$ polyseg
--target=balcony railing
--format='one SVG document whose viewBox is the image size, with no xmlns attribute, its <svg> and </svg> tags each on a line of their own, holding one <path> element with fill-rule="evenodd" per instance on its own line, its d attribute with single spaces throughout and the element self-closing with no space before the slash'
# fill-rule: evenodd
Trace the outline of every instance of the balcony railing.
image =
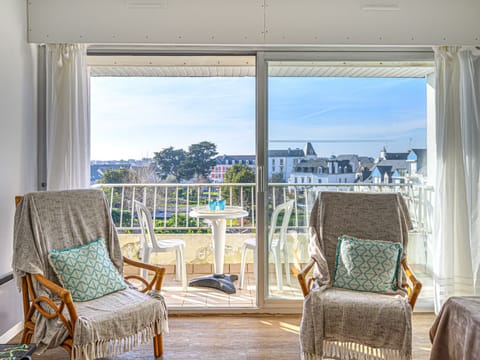
<svg viewBox="0 0 480 360">
<path fill-rule="evenodd" d="M 119 232 L 127 232 L 137 230 L 139 226 L 133 205 L 135 200 L 142 201 L 151 212 L 155 219 L 155 229 L 163 231 L 184 232 L 205 232 L 208 228 L 208 224 L 199 219 L 191 217 L 189 213 L 195 207 L 207 205 L 209 201 L 217 199 L 226 199 L 227 205 L 239 206 L 248 211 L 248 216 L 240 219 L 235 219 L 227 221 L 227 232 L 254 232 L 256 217 L 256 185 L 252 183 L 190 184 L 156 184 L 103 184 L 94 186 L 103 189 L 106 195 L 114 222 Z M 407 203 L 414 226 L 414 231 L 426 234 L 431 233 L 432 215 L 432 199 L 433 189 L 427 186 L 412 184 L 297 184 L 269 183 L 267 209 L 270 213 L 278 205 L 293 198 L 295 206 L 289 228 L 301 232 L 307 231 L 309 214 L 317 195 L 319 191 L 398 192 L 403 195 Z"/>
</svg>

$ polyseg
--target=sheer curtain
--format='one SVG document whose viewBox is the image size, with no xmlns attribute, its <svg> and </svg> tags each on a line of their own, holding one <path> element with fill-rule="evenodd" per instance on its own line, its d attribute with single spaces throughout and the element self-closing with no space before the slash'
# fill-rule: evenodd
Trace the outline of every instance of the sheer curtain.
<svg viewBox="0 0 480 360">
<path fill-rule="evenodd" d="M 480 217 L 479 187 L 480 157 L 480 88 L 480 58 L 475 49 L 456 47 L 437 47 L 435 51 L 436 73 L 436 167 L 434 232 L 433 269 L 434 273 L 435 311 L 438 312 L 444 301 L 449 297 L 455 295 L 471 295 L 479 293 Z"/>
<path fill-rule="evenodd" d="M 59 190 L 89 187 L 90 179 L 90 120 L 89 97 L 89 79 L 86 58 L 86 45 L 80 44 L 53 44 L 46 46 L 46 143 L 47 169 L 47 190 Z"/>
</svg>

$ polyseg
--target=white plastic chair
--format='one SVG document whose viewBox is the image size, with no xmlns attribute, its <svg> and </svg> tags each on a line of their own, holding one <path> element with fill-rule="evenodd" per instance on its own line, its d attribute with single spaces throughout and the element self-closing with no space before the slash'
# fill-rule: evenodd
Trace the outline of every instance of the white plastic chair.
<svg viewBox="0 0 480 360">
<path fill-rule="evenodd" d="M 149 263 L 151 253 L 160 252 L 165 252 L 176 251 L 176 280 L 181 280 L 182 282 L 183 290 L 186 290 L 188 285 L 187 283 L 186 264 L 184 254 L 185 243 L 182 239 L 157 240 L 155 236 L 152 218 L 150 213 L 144 204 L 138 201 L 134 201 L 141 229 L 142 239 L 140 254 L 143 262 Z M 147 270 L 143 269 L 142 271 L 142 275 L 145 279 L 147 275 Z"/>
<path fill-rule="evenodd" d="M 286 233 L 290 217 L 292 213 L 294 204 L 294 200 L 290 200 L 276 207 L 272 214 L 268 238 L 269 248 L 274 257 L 277 283 L 279 290 L 283 290 L 282 266 L 281 259 L 281 253 L 283 252 L 285 267 L 287 284 L 291 285 L 290 276 L 290 264 L 288 258 L 288 249 L 286 243 Z M 245 240 L 242 249 L 241 269 L 240 270 L 239 288 L 242 289 L 244 286 L 244 279 L 246 256 L 246 252 L 249 248 L 255 251 L 256 247 L 256 238 L 250 238 Z M 284 212 L 283 219 L 277 235 L 276 233 L 278 216 L 283 210 Z"/>
</svg>

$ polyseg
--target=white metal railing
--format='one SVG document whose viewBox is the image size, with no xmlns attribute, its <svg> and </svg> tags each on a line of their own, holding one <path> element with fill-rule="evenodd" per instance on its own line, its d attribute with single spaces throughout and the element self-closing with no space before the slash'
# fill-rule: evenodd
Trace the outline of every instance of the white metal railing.
<svg viewBox="0 0 480 360">
<path fill-rule="evenodd" d="M 226 199 L 229 206 L 239 206 L 250 212 L 247 217 L 236 220 L 229 220 L 227 224 L 229 230 L 246 231 L 252 231 L 255 227 L 256 211 L 255 184 L 249 183 L 221 184 L 156 184 L 107 184 L 95 185 L 94 187 L 102 189 L 105 193 L 113 220 L 118 230 L 123 231 L 138 229 L 138 225 L 134 208 L 134 200 L 143 202 L 151 212 L 155 219 L 154 225 L 155 229 L 184 232 L 191 230 L 207 229 L 208 225 L 199 219 L 190 217 L 190 211 L 195 207 L 207 205 L 209 201 L 220 199 Z"/>
<path fill-rule="evenodd" d="M 209 201 L 217 199 L 226 199 L 228 205 L 241 207 L 248 211 L 248 216 L 237 220 L 229 220 L 227 226 L 228 232 L 255 232 L 256 210 L 256 185 L 252 183 L 190 184 L 168 184 L 157 183 L 153 184 L 103 184 L 93 186 L 104 190 L 112 217 L 118 230 L 127 232 L 139 228 L 133 206 L 135 200 L 142 201 L 155 217 L 155 229 L 176 232 L 203 231 L 208 230 L 208 224 L 199 219 L 190 217 L 189 213 L 193 207 L 207 205 Z M 408 184 L 298 184 L 273 183 L 269 185 L 267 208 L 270 212 L 278 205 L 293 198 L 295 205 L 293 216 L 289 227 L 301 232 L 306 231 L 310 212 L 316 197 L 319 191 L 351 191 L 400 192 L 406 200 L 414 226 L 415 231 L 430 235 L 432 220 L 432 201 L 433 188 L 421 185 Z"/>
</svg>

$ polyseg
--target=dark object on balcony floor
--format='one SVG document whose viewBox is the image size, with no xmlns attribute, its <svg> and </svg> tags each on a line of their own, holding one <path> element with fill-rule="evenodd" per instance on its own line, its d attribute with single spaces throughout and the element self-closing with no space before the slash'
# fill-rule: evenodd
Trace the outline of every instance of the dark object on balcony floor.
<svg viewBox="0 0 480 360">
<path fill-rule="evenodd" d="M 27 360 L 31 360 L 31 357 L 36 348 L 36 344 L 0 344 L 0 359 L 12 359 Z"/>
<path fill-rule="evenodd" d="M 236 293 L 236 289 L 233 283 L 233 281 L 239 280 L 237 275 L 223 274 L 213 274 L 194 279 L 189 282 L 189 286 L 196 287 L 207 287 L 217 289 L 224 292 L 228 294 L 232 294 Z"/>
</svg>

